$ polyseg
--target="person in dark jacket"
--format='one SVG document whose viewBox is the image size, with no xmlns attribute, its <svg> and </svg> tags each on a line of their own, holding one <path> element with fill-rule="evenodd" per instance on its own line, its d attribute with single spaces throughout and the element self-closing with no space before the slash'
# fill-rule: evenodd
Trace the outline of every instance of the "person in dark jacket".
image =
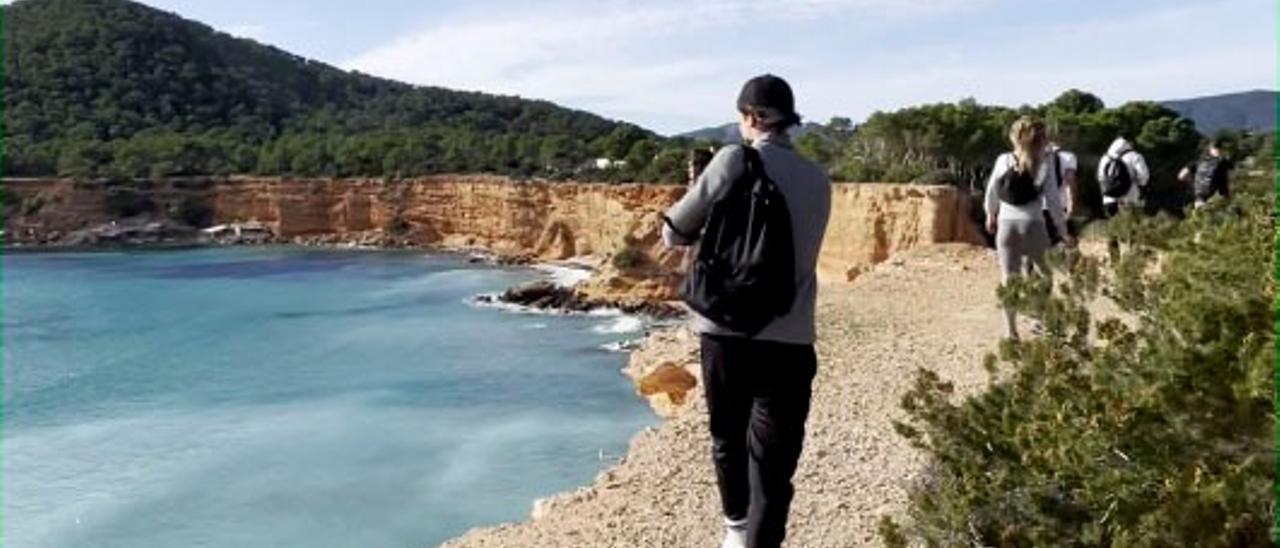
<svg viewBox="0 0 1280 548">
<path fill-rule="evenodd" d="M 786 131 L 799 123 L 790 86 L 778 76 L 763 75 L 747 81 L 739 95 L 740 131 L 749 144 L 721 148 L 682 198 L 666 212 L 662 237 L 669 247 L 696 244 L 713 203 L 746 173 L 746 145 L 758 150 L 765 171 L 783 193 L 790 216 L 794 249 L 795 298 L 789 311 L 749 337 L 698 316 L 697 328 L 701 333 L 701 355 L 704 390 L 708 407 L 713 459 L 726 527 L 722 548 L 777 548 L 786 536 L 786 522 L 794 490 L 791 480 L 801 454 L 816 367 L 814 313 L 817 289 L 816 266 L 830 211 L 831 184 L 824 170 L 795 151 Z"/>
<path fill-rule="evenodd" d="M 1197 209 L 1204 206 L 1214 196 L 1230 197 L 1230 173 L 1234 168 L 1234 163 L 1224 152 L 1225 141 L 1220 138 L 1214 138 L 1208 145 L 1204 154 L 1198 161 L 1183 168 L 1178 177 L 1180 181 L 1191 184 L 1195 200 L 1194 205 Z"/>
</svg>

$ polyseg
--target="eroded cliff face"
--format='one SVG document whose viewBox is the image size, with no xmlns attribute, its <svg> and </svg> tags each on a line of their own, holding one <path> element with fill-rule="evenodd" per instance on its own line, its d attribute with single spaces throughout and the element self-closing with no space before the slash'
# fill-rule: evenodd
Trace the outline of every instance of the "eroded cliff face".
<svg viewBox="0 0 1280 548">
<path fill-rule="evenodd" d="M 280 242 L 301 240 L 396 242 L 413 245 L 483 249 L 500 255 L 552 260 L 590 255 L 602 261 L 601 275 L 582 288 L 596 298 L 637 297 L 651 299 L 671 298 L 683 253 L 663 249 L 660 236 L 662 211 L 684 192 L 680 185 L 523 182 L 493 176 L 436 176 L 398 181 L 375 179 L 305 179 L 237 177 L 223 180 L 185 179 L 117 184 L 88 183 L 63 180 L 8 180 L 4 182 L 6 243 L 44 243 L 54 236 L 113 220 L 124 211 L 142 210 L 144 214 L 173 217 L 204 215 L 213 224 L 258 221 L 271 226 Z M 953 188 L 882 184 L 835 184 L 831 219 L 818 268 L 824 281 L 853 280 L 860 272 L 900 251 L 927 243 L 983 241 L 969 220 L 969 200 Z M 622 252 L 625 260 L 611 260 Z"/>
<path fill-rule="evenodd" d="M 546 261 L 581 256 L 608 256 L 630 245 L 640 248 L 662 261 L 670 254 L 660 252 L 657 228 L 663 207 L 678 197 L 680 188 L 654 185 L 561 184 L 541 182 L 520 182 L 489 176 L 440 176 L 393 182 L 375 179 L 321 180 L 271 180 L 235 179 L 218 185 L 211 202 L 218 223 L 254 219 L 272 224 L 281 238 L 331 234 L 342 236 L 374 231 L 400 234 L 415 244 L 460 248 L 475 247 L 505 256 L 525 255 Z"/>
<path fill-rule="evenodd" d="M 902 251 L 926 244 L 955 242 L 981 245 L 985 242 L 977 227 L 970 219 L 970 207 L 975 207 L 963 193 L 952 187 L 892 184 L 836 184 L 833 190 L 831 215 L 818 265 L 819 275 L 825 281 L 851 281 L 871 267 Z"/>
</svg>

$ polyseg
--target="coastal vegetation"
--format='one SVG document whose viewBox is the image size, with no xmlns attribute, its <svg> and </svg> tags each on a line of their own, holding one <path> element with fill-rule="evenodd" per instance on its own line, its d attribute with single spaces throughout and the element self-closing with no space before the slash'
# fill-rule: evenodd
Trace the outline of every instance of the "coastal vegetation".
<svg viewBox="0 0 1280 548">
<path fill-rule="evenodd" d="M 1216 201 L 1182 221 L 1127 213 L 1108 224 L 1105 232 L 1125 244 L 1102 259 L 1071 253 L 1056 259 L 1061 284 L 1025 283 L 1003 293 L 1005 301 L 1040 321 L 1042 337 L 1004 344 L 984 362 L 991 375 L 986 391 L 956 402 L 953 386 L 934 373 L 923 369 L 902 403 L 910 418 L 896 425 L 900 432 L 931 457 L 927 474 L 912 490 L 906 520 L 885 520 L 880 531 L 889 545 L 966 546 L 1274 546 L 1275 540 L 1275 237 L 1274 159 L 1263 175 L 1248 178 L 1234 202 Z M 1106 317 L 1090 312 L 1099 298 L 1111 301 L 1119 311 Z"/>
</svg>

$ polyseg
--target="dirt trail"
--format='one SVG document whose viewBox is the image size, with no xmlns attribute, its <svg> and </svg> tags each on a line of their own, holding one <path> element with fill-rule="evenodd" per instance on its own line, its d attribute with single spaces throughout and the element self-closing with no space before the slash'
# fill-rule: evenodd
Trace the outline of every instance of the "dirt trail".
<svg viewBox="0 0 1280 548">
<path fill-rule="evenodd" d="M 994 347 L 1003 329 L 993 295 L 999 276 L 990 251 L 960 244 L 923 247 L 890 259 L 851 283 L 823 286 L 819 299 L 819 368 L 805 451 L 796 476 L 797 494 L 792 509 L 787 546 L 806 548 L 880 546 L 875 527 L 882 515 L 899 513 L 904 507 L 906 486 L 922 467 L 923 457 L 894 432 L 890 420 L 903 416 L 898 405 L 917 368 L 929 367 L 964 390 L 980 388 L 986 380 L 980 358 Z M 444 545 L 450 547 L 717 547 L 722 531 L 704 416 L 705 405 L 700 394 L 691 393 L 686 408 L 660 426 L 635 436 L 625 461 L 600 475 L 594 485 L 538 503 L 531 521 L 475 530 Z M 690 363 L 696 361 L 694 334 L 682 329 L 656 335 L 638 357 L 658 356 Z"/>
</svg>

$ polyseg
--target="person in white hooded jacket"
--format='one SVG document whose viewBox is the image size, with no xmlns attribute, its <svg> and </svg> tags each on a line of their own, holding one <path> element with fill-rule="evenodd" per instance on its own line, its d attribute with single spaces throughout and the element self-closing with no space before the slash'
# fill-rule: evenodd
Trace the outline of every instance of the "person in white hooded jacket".
<svg viewBox="0 0 1280 548">
<path fill-rule="evenodd" d="M 1134 207 L 1141 204 L 1141 188 L 1146 186 L 1150 178 L 1150 173 L 1144 157 L 1134 149 L 1133 144 L 1123 137 L 1117 137 L 1110 146 L 1107 152 L 1099 161 L 1097 171 L 1097 181 L 1104 181 L 1109 163 L 1116 161 L 1123 161 L 1130 175 L 1132 184 L 1126 193 L 1118 197 L 1107 196 L 1104 192 L 1102 199 L 1104 217 L 1110 218 L 1116 215 L 1122 207 Z"/>
</svg>

